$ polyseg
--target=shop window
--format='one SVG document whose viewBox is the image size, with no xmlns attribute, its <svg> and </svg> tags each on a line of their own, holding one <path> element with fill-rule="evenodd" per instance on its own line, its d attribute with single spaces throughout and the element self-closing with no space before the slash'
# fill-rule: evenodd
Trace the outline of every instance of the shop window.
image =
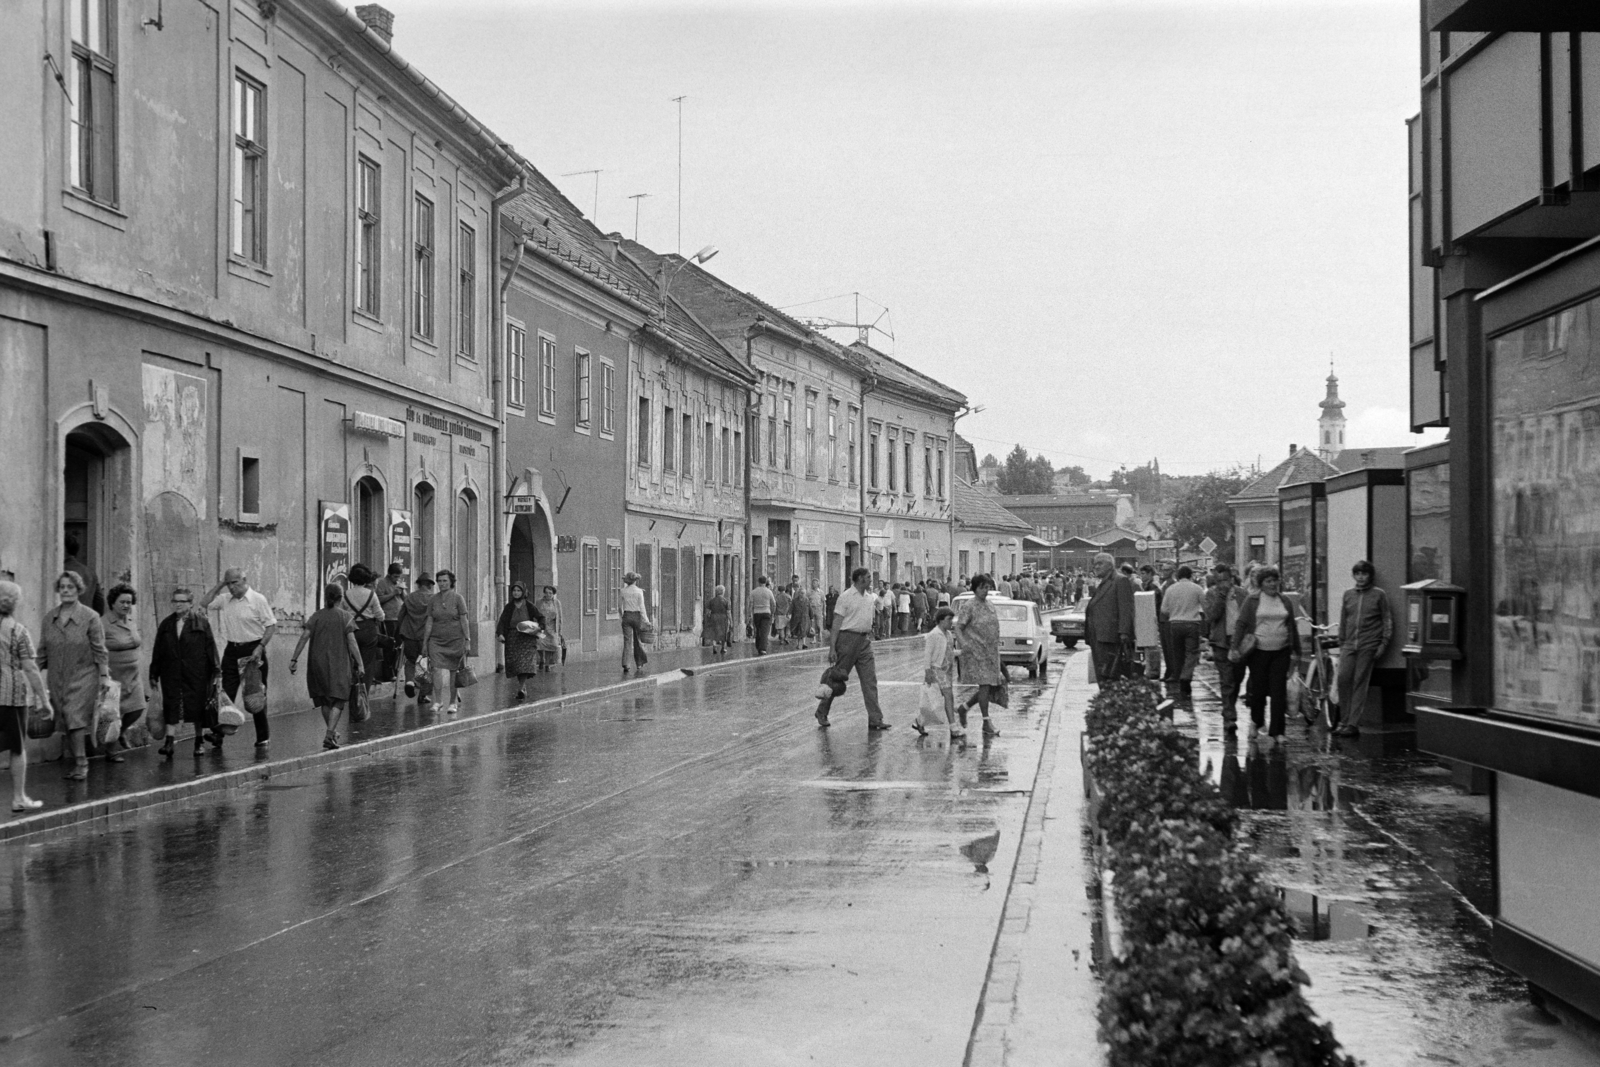
<svg viewBox="0 0 1600 1067">
<path fill-rule="evenodd" d="M 354 517 L 355 542 L 352 546 L 351 563 L 362 562 L 381 574 L 387 566 L 387 514 L 383 486 L 375 479 L 368 476 L 358 480 L 355 487 L 356 513 Z"/>
<path fill-rule="evenodd" d="M 434 511 L 435 493 L 433 486 L 426 482 L 419 482 L 413 490 L 413 567 L 417 574 L 433 574 L 436 568 Z"/>
<path fill-rule="evenodd" d="M 477 497 L 468 489 L 458 495 L 456 503 L 456 518 L 454 536 L 454 569 L 457 575 L 457 587 L 471 607 L 472 593 L 477 587 L 478 577 L 477 560 L 478 534 Z"/>
<path fill-rule="evenodd" d="M 239 522 L 256 524 L 261 522 L 261 462 L 259 457 L 241 450 L 239 457 Z"/>
<path fill-rule="evenodd" d="M 660 597 L 657 624 L 662 633 L 678 629 L 678 552 L 670 547 L 664 547 L 660 554 L 660 573 L 659 577 Z"/>
</svg>

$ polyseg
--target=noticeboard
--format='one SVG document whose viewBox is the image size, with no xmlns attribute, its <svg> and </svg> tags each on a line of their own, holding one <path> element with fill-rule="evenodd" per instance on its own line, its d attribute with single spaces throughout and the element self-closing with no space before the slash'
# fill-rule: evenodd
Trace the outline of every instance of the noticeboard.
<svg viewBox="0 0 1600 1067">
<path fill-rule="evenodd" d="M 334 583 L 345 584 L 350 563 L 350 505 L 345 502 L 319 501 L 319 554 L 321 585 Z M 321 594 L 319 587 L 313 600 L 320 602 Z"/>
</svg>

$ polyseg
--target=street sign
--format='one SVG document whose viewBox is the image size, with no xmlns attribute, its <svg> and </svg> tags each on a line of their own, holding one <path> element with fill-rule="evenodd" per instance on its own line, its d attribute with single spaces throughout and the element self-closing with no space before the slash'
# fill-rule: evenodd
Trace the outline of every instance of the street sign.
<svg viewBox="0 0 1600 1067">
<path fill-rule="evenodd" d="M 1171 550 L 1176 548 L 1176 540 L 1164 539 L 1166 540 L 1148 540 L 1141 549 L 1141 551 L 1147 549 L 1152 551 Z"/>
<path fill-rule="evenodd" d="M 1214 553 L 1218 545 L 1210 536 L 1206 536 L 1200 543 L 1199 547 L 1205 555 L 1210 555 Z"/>
<path fill-rule="evenodd" d="M 1137 551 L 1142 552 L 1146 551 L 1150 546 L 1151 542 L 1143 538 L 1135 539 L 1134 545 Z"/>
</svg>

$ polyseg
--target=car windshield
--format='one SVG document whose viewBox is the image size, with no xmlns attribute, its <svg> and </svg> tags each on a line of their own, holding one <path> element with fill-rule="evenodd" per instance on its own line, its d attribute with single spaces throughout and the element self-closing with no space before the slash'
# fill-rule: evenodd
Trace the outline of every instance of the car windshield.
<svg viewBox="0 0 1600 1067">
<path fill-rule="evenodd" d="M 1022 604 L 994 604 L 996 615 L 1001 621 L 1024 622 L 1029 619 L 1030 605 Z"/>
</svg>

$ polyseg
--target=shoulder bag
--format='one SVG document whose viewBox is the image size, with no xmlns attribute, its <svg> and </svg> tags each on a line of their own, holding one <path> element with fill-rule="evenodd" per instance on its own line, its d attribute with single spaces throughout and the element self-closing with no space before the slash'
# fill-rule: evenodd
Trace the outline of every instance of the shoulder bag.
<svg viewBox="0 0 1600 1067">
<path fill-rule="evenodd" d="M 464 665 L 456 670 L 454 680 L 456 689 L 468 688 L 477 684 L 479 680 L 471 665 Z"/>
</svg>

